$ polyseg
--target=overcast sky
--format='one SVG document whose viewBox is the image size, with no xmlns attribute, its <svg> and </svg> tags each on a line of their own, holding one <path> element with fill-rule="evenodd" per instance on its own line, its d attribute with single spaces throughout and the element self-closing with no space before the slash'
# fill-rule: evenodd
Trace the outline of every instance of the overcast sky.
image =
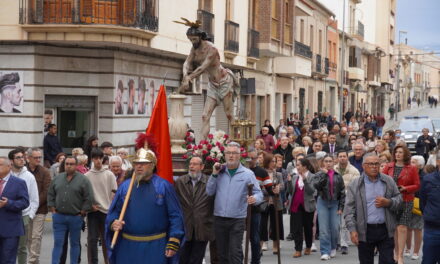
<svg viewBox="0 0 440 264">
<path fill-rule="evenodd" d="M 408 31 L 407 35 L 401 35 L 401 42 L 404 42 L 405 38 L 408 38 L 408 44 L 417 48 L 440 51 L 440 0 L 397 0 L 397 27 L 395 39 L 396 45 L 399 40 L 399 30 Z"/>
</svg>

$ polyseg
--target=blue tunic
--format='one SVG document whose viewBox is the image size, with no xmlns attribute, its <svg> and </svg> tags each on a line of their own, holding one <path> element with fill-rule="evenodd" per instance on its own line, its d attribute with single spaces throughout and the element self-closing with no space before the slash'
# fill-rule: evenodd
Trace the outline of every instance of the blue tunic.
<svg viewBox="0 0 440 264">
<path fill-rule="evenodd" d="M 184 234 L 184 225 L 182 211 L 179 204 L 178 199 L 172 185 L 165 180 L 154 174 L 150 181 L 139 185 L 135 181 L 124 219 L 125 224 L 118 238 L 115 248 L 111 251 L 110 246 L 113 234 L 110 228 L 111 223 L 119 217 L 130 182 L 130 179 L 123 182 L 118 189 L 109 210 L 106 221 L 106 243 L 108 244 L 110 264 L 125 264 L 150 263 L 155 264 L 178 263 L 178 257 L 166 258 L 165 253 L 167 242 L 170 237 L 176 238 L 182 241 Z M 163 233 L 167 233 L 165 237 L 151 241 L 143 242 L 129 240 L 122 237 L 121 233 L 124 233 L 135 236 L 149 236 Z"/>
</svg>

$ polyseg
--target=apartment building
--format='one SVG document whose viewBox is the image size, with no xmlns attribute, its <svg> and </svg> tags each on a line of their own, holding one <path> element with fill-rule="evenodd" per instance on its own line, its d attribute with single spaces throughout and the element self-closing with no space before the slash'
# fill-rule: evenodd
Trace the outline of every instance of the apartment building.
<svg viewBox="0 0 440 264">
<path fill-rule="evenodd" d="M 97 135 L 100 142 L 111 141 L 116 146 L 133 147 L 136 133 L 144 131 L 148 123 L 160 85 L 164 84 L 169 94 L 178 87 L 182 76 L 182 65 L 192 46 L 185 34 L 187 27 L 172 22 L 183 17 L 192 20 L 200 19 L 219 50 L 222 63 L 239 74 L 247 69 L 254 70 L 259 56 L 257 23 L 247 16 L 252 1 L 174 0 L 120 0 L 106 1 L 84 0 L 3 0 L 0 12 L 0 74 L 16 73 L 20 79 L 16 84 L 21 85 L 23 100 L 14 112 L 0 114 L 3 129 L 0 132 L 0 155 L 7 153 L 14 146 L 42 146 L 43 136 L 43 118 L 45 110 L 51 110 L 59 130 L 59 136 L 65 152 L 69 153 L 73 147 L 82 146 L 84 139 L 92 135 Z M 198 134 L 201 124 L 201 118 L 206 92 L 199 95 L 190 96 L 185 100 L 184 115 L 187 122 Z M 212 128 L 228 130 L 227 120 L 220 105 L 215 112 L 211 121 Z M 200 78 L 199 82 L 205 90 L 206 79 Z M 10 137 L 11 133 L 22 136 Z"/>
</svg>

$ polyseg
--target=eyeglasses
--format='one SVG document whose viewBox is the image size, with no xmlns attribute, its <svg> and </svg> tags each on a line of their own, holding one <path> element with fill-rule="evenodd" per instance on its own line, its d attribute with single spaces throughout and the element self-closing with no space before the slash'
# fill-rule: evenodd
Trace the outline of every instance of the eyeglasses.
<svg viewBox="0 0 440 264">
<path fill-rule="evenodd" d="M 238 152 L 225 152 L 226 155 L 237 155 L 241 153 Z"/>
<path fill-rule="evenodd" d="M 363 163 L 366 165 L 370 167 L 376 167 L 380 166 L 380 163 Z"/>
<path fill-rule="evenodd" d="M 31 156 L 33 159 L 42 159 L 42 156 L 35 156 L 37 157 Z"/>
<path fill-rule="evenodd" d="M 24 156 L 18 156 L 13 159 L 16 160 L 24 159 Z"/>
</svg>

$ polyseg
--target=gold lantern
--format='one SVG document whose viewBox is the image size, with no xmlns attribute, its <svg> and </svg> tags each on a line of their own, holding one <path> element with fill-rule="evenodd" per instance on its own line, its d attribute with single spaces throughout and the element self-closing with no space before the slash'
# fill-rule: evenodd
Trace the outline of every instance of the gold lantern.
<svg viewBox="0 0 440 264">
<path fill-rule="evenodd" d="M 253 122 L 249 120 L 245 120 L 241 119 L 243 120 L 234 120 L 234 121 L 231 125 L 231 140 L 237 142 L 244 147 L 246 147 L 250 144 L 255 140 L 255 130 L 256 126 L 255 122 Z"/>
</svg>

